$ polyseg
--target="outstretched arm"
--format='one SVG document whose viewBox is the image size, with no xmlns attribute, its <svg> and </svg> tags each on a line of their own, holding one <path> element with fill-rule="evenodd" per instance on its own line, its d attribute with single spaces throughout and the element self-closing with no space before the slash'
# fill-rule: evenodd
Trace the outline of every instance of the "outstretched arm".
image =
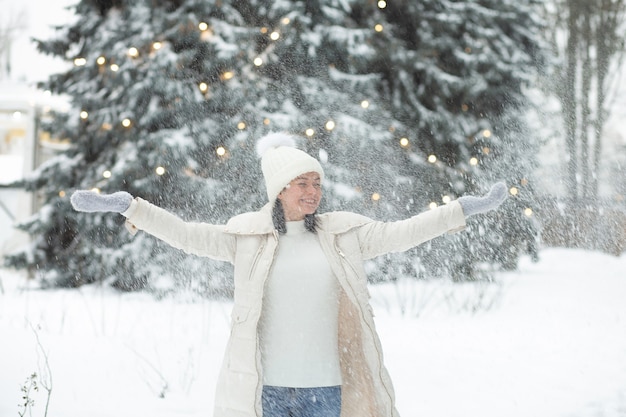
<svg viewBox="0 0 626 417">
<path fill-rule="evenodd" d="M 195 255 L 208 257 L 219 260 L 234 262 L 235 238 L 224 231 L 224 226 L 205 223 L 195 223 L 187 222 L 168 212 L 139 198 L 135 199 L 127 192 L 121 191 L 106 195 L 86 190 L 80 190 L 73 193 L 70 199 L 71 203 L 75 210 L 85 212 L 114 212 L 123 214 L 131 225 L 150 234 L 174 247 Z"/>
<path fill-rule="evenodd" d="M 469 196 L 465 196 L 458 198 L 458 201 L 461 205 L 464 213 L 466 217 L 472 216 L 472 215 L 486 212 L 494 209 L 504 202 L 507 197 L 507 188 L 504 182 L 499 182 L 492 186 L 488 194 L 482 197 Z"/>
</svg>

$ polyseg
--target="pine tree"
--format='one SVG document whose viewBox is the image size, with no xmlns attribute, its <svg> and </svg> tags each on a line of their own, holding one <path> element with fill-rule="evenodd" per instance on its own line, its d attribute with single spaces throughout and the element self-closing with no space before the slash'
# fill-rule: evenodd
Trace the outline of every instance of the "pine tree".
<svg viewBox="0 0 626 417">
<path fill-rule="evenodd" d="M 76 7 L 77 22 L 63 28 L 56 39 L 40 42 L 41 51 L 73 59 L 75 65 L 68 72 L 52 76 L 45 87 L 72 98 L 73 112 L 57 116 L 44 126 L 54 137 L 68 139 L 71 148 L 43 165 L 24 184 L 39 195 L 44 205 L 32 219 L 20 226 L 34 237 L 31 247 L 8 258 L 9 265 L 37 269 L 44 284 L 74 286 L 101 280 L 126 290 L 148 287 L 162 291 L 183 287 L 202 292 L 228 286 L 229 266 L 183 255 L 141 232 L 133 238 L 124 229 L 121 215 L 75 213 L 68 203 L 74 189 L 98 189 L 105 194 L 123 189 L 192 221 L 223 222 L 234 214 L 260 208 L 266 199 L 254 142 L 266 132 L 283 130 L 301 136 L 300 146 L 321 160 L 327 175 L 323 210 L 348 209 L 385 221 L 418 213 L 445 194 L 455 197 L 465 192 L 483 192 L 492 179 L 525 179 L 534 155 L 525 149 L 533 140 L 525 137 L 520 113 L 524 103 L 521 88 L 532 68 L 536 44 L 531 35 L 531 3 L 398 1 L 390 4 L 342 0 L 292 1 L 226 1 L 222 0 L 108 1 L 82 0 Z M 470 246 L 468 237 L 451 245 L 439 242 L 437 255 L 414 251 L 410 257 L 378 259 L 375 281 L 400 273 L 415 273 L 412 266 L 421 260 L 430 275 L 470 271 L 482 259 Z M 426 262 L 465 245 L 453 262 Z M 482 252 L 505 246 L 487 239 Z M 486 16 L 494 26 L 484 27 Z"/>
</svg>

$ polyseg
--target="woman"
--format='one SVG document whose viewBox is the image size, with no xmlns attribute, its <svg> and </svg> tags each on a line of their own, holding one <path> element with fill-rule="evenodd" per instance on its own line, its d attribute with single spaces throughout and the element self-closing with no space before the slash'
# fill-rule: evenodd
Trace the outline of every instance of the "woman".
<svg viewBox="0 0 626 417">
<path fill-rule="evenodd" d="M 110 211 L 122 213 L 133 227 L 147 232 L 188 253 L 234 263 L 234 301 L 231 333 L 219 379 L 215 402 L 214 417 L 396 417 L 394 393 L 390 378 L 384 366 L 381 345 L 375 329 L 363 261 L 386 253 L 406 250 L 442 234 L 464 229 L 466 216 L 496 208 L 506 197 L 506 186 L 501 183 L 495 185 L 487 197 L 462 197 L 444 206 L 399 222 L 381 222 L 348 212 L 316 213 L 322 197 L 323 169 L 316 159 L 294 147 L 294 138 L 278 132 L 262 138 L 258 144 L 269 203 L 260 210 L 235 216 L 224 225 L 185 222 L 164 210 L 125 192 L 101 195 L 88 191 L 76 191 L 71 198 L 74 209 L 82 211 Z"/>
</svg>

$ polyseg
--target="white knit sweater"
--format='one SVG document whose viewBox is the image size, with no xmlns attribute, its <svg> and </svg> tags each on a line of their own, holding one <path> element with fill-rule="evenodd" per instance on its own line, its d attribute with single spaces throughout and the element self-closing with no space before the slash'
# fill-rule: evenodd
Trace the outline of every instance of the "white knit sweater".
<svg viewBox="0 0 626 417">
<path fill-rule="evenodd" d="M 338 282 L 332 274 L 328 262 L 323 253 L 316 235 L 305 230 L 304 221 L 287 222 L 287 233 L 281 236 L 273 268 L 266 284 L 263 301 L 263 307 L 259 329 L 262 356 L 263 374 L 263 384 L 268 385 L 290 387 L 317 387 L 341 385 L 338 349 Z"/>
</svg>

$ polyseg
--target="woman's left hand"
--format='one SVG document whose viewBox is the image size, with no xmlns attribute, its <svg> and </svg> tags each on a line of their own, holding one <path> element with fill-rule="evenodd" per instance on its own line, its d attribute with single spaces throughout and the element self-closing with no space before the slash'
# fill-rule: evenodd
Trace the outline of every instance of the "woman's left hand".
<svg viewBox="0 0 626 417">
<path fill-rule="evenodd" d="M 495 209 L 507 199 L 507 185 L 503 182 L 499 182 L 492 186 L 488 194 L 484 197 L 466 196 L 460 197 L 458 201 L 462 206 L 465 216 L 468 217 L 475 214 L 482 213 Z"/>
</svg>

